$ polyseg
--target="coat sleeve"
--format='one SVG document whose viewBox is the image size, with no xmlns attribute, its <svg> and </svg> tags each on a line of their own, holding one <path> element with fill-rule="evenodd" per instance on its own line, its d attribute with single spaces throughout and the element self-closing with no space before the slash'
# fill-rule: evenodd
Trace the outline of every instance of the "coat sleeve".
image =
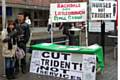
<svg viewBox="0 0 120 80">
<path fill-rule="evenodd" d="M 26 44 L 29 40 L 30 36 L 30 29 L 28 23 L 25 28 L 25 35 L 24 33 L 25 42 Z"/>
<path fill-rule="evenodd" d="M 6 38 L 7 32 L 8 31 L 4 30 L 1 32 L 1 39 L 2 41 Z"/>
</svg>

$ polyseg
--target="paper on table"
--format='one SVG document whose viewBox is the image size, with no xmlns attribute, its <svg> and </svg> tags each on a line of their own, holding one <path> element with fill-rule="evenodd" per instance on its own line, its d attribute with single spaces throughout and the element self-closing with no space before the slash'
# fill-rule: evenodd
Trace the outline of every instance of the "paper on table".
<svg viewBox="0 0 120 80">
<path fill-rule="evenodd" d="M 40 45 L 45 46 L 49 46 L 53 43 L 43 43 Z"/>
<path fill-rule="evenodd" d="M 56 48 L 67 48 L 64 46 L 59 46 Z"/>
<path fill-rule="evenodd" d="M 87 47 L 87 49 L 95 49 L 100 47 L 96 44 L 94 45 L 90 45 L 92 46 Z"/>
</svg>

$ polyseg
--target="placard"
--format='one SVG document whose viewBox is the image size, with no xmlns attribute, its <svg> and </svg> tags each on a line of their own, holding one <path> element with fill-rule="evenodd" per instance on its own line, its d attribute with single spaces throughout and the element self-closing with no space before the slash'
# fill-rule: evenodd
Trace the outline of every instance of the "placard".
<svg viewBox="0 0 120 80">
<path fill-rule="evenodd" d="M 91 9 L 90 10 L 90 16 L 91 20 L 116 20 L 116 2 L 114 1 L 91 1 L 90 4 Z"/>
<path fill-rule="evenodd" d="M 89 32 L 101 32 L 101 21 L 92 21 L 90 22 L 89 23 Z M 115 22 L 111 21 L 105 21 L 105 32 L 114 31 L 115 26 Z"/>
<path fill-rule="evenodd" d="M 86 2 L 82 2 L 80 3 L 52 3 L 50 6 L 50 15 L 52 19 L 52 22 L 56 23 L 57 22 L 75 22 L 86 21 L 87 19 L 87 3 Z"/>
<path fill-rule="evenodd" d="M 90 55 L 70 53 L 56 52 L 42 51 L 34 50 L 32 54 L 32 56 L 30 68 L 30 72 L 33 73 L 34 73 L 42 75 L 47 75 L 57 77 L 73 80 L 95 80 L 96 76 L 96 55 Z"/>
<path fill-rule="evenodd" d="M 89 32 L 101 32 L 101 22 L 99 21 L 92 21 L 90 23 L 89 21 L 89 26 L 88 29 L 89 27 Z"/>
</svg>

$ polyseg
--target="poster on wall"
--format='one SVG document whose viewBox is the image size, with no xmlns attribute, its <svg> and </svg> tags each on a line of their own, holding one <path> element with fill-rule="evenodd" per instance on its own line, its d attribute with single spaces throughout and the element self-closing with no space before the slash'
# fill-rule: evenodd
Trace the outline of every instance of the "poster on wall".
<svg viewBox="0 0 120 80">
<path fill-rule="evenodd" d="M 52 22 L 56 23 L 57 22 L 77 22 L 86 21 L 87 19 L 87 3 L 86 2 L 82 2 L 80 3 L 54 3 L 50 4 L 50 15 L 52 19 Z"/>
<path fill-rule="evenodd" d="M 117 10 L 116 6 L 116 2 L 114 1 L 91 1 L 90 4 L 91 7 L 90 12 L 90 19 L 93 20 L 116 20 L 116 10 L 117 12 L 116 8 Z"/>
<path fill-rule="evenodd" d="M 62 78 L 73 80 L 96 80 L 96 55 L 79 54 L 66 53 L 60 52 L 56 52 L 42 51 L 34 50 L 32 54 L 32 56 L 30 68 L 30 72 L 33 73 L 39 74 L 42 75 L 46 75 Z"/>
<path fill-rule="evenodd" d="M 101 21 L 90 21 L 89 24 L 89 29 L 88 27 L 89 32 L 101 32 Z M 115 22 L 111 21 L 105 21 L 105 32 L 114 31 L 115 27 Z"/>
<path fill-rule="evenodd" d="M 101 32 L 101 22 L 99 21 L 90 21 L 89 23 L 89 27 L 88 28 L 89 32 Z"/>
</svg>

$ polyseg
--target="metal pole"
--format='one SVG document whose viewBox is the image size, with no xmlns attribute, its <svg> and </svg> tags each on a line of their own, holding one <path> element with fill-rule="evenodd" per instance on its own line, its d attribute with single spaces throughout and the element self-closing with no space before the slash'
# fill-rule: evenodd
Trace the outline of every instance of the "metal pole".
<svg viewBox="0 0 120 80">
<path fill-rule="evenodd" d="M 86 33 L 86 46 L 88 46 L 88 35 L 87 24 L 85 26 L 86 31 L 85 29 Z"/>
<path fill-rule="evenodd" d="M 101 45 L 103 49 L 103 56 L 105 60 L 105 22 L 103 21 L 101 21 Z"/>
<path fill-rule="evenodd" d="M 5 0 L 2 0 L 2 28 L 5 29 L 6 25 L 6 4 Z"/>
<path fill-rule="evenodd" d="M 6 4 L 5 0 L 2 0 L 2 29 L 3 31 L 6 27 Z M 5 73 L 5 58 L 3 61 L 4 65 L 3 66 L 3 76 L 5 77 L 6 76 Z"/>
<path fill-rule="evenodd" d="M 53 23 L 51 23 L 51 30 L 50 28 L 51 32 L 51 43 L 53 43 Z"/>
<path fill-rule="evenodd" d="M 86 42 L 86 46 L 88 46 L 88 30 L 89 18 L 88 20 L 89 15 L 87 15 L 87 22 L 86 20 L 85 25 L 86 37 L 85 35 Z M 87 5 L 87 10 L 88 10 L 87 14 L 89 14 L 89 0 L 87 2 L 88 7 Z"/>
</svg>

